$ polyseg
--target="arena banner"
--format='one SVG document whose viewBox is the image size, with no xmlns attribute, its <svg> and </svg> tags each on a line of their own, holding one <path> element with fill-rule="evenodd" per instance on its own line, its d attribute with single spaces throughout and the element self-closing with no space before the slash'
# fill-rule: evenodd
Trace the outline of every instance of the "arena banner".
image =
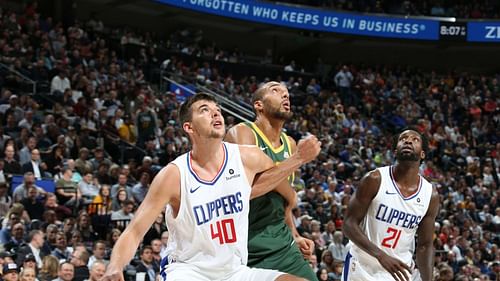
<svg viewBox="0 0 500 281">
<path fill-rule="evenodd" d="M 383 16 L 375 15 L 371 16 L 323 10 L 319 9 L 285 5 L 246 0 L 154 0 L 157 2 L 177 7 L 215 15 L 256 22 L 300 29 L 368 36 L 403 39 L 434 40 L 439 40 L 439 20 Z"/>
<path fill-rule="evenodd" d="M 176 98 L 176 100 L 180 102 L 184 102 L 187 98 L 195 94 L 197 88 L 193 85 L 184 85 L 171 83 L 169 89 L 169 91 L 175 94 Z"/>
<path fill-rule="evenodd" d="M 468 28 L 467 37 L 467 41 L 472 42 L 500 42 L 500 22 L 468 22 L 467 30 Z"/>
</svg>

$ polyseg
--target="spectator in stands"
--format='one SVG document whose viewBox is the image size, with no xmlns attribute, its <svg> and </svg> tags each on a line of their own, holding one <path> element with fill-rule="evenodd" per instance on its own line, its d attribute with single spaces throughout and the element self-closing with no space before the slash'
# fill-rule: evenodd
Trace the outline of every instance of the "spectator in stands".
<svg viewBox="0 0 500 281">
<path fill-rule="evenodd" d="M 324 268 L 327 269 L 328 273 L 334 272 L 334 260 L 330 251 L 327 250 L 322 252 L 321 259 L 320 268 Z"/>
<path fill-rule="evenodd" d="M 154 222 L 151 227 L 146 233 L 143 239 L 143 243 L 148 246 L 155 239 L 160 239 L 163 232 L 168 231 L 164 222 L 164 215 L 160 214 Z"/>
<path fill-rule="evenodd" d="M 85 147 L 79 149 L 79 157 L 75 161 L 75 166 L 77 170 L 78 170 L 80 174 L 84 175 L 89 172 L 93 171 L 92 163 L 91 162 L 88 158 L 89 158 L 89 150 Z"/>
<path fill-rule="evenodd" d="M 58 231 L 56 235 L 56 240 L 55 247 L 51 254 L 53 256 L 60 260 L 67 260 L 71 257 L 71 253 L 67 247 L 67 239 L 65 233 L 61 231 Z"/>
<path fill-rule="evenodd" d="M 145 142 L 152 137 L 155 137 L 158 130 L 158 122 L 157 117 L 154 111 L 148 106 L 147 102 L 143 99 L 139 103 L 139 109 L 136 114 L 136 120 L 135 124 L 137 125 L 137 137 L 138 135 L 137 146 L 144 147 Z"/>
<path fill-rule="evenodd" d="M 155 263 L 153 261 L 153 254 L 151 246 L 147 245 L 142 247 L 139 254 L 140 256 L 140 261 L 138 265 L 136 267 L 136 271 L 139 272 L 145 272 L 146 274 L 145 281 L 152 281 L 156 280 L 156 274 L 159 273 L 159 269 Z"/>
<path fill-rule="evenodd" d="M 344 261 L 348 251 L 345 245 L 343 244 L 344 240 L 344 236 L 342 232 L 340 231 L 335 231 L 332 243 L 328 246 L 328 250 L 331 252 L 332 256 L 335 261 Z"/>
<path fill-rule="evenodd" d="M 54 147 L 53 147 L 49 155 L 46 159 L 47 169 L 52 175 L 56 175 L 64 170 L 63 168 L 63 164 L 65 159 L 64 154 L 64 147 L 58 145 Z"/>
<path fill-rule="evenodd" d="M 93 205 L 89 206 L 88 212 L 90 216 L 91 215 L 95 214 L 102 215 L 110 214 L 112 210 L 112 200 L 110 196 L 110 189 L 109 185 L 102 185 L 97 196 L 95 196 L 92 202 Z"/>
<path fill-rule="evenodd" d="M 64 262 L 59 265 L 58 274 L 58 278 L 57 278 L 51 281 L 74 281 L 75 273 L 75 268 L 73 264 L 69 262 Z"/>
<path fill-rule="evenodd" d="M 78 248 L 72 253 L 71 258 L 71 263 L 74 267 L 74 281 L 82 281 L 89 278 L 89 270 L 87 266 L 87 265 L 89 258 L 89 254 L 84 248 L 82 249 Z"/>
<path fill-rule="evenodd" d="M 98 260 L 94 262 L 90 268 L 90 274 L 89 279 L 85 280 L 86 281 L 100 281 L 104 275 L 106 268 L 106 264 L 103 262 Z"/>
<path fill-rule="evenodd" d="M 45 163 L 41 162 L 40 156 L 40 152 L 38 149 L 35 149 L 31 150 L 31 158 L 29 162 L 25 163 L 22 167 L 22 173 L 25 174 L 28 172 L 34 173 L 35 179 L 40 180 L 45 177 L 51 177 L 49 176 L 51 175 L 46 173 L 47 166 Z"/>
<path fill-rule="evenodd" d="M 110 168 L 110 166 L 106 163 L 103 162 L 99 164 L 96 175 L 95 176 L 99 184 L 106 184 L 110 185 L 113 184 L 113 179 L 109 172 Z"/>
<path fill-rule="evenodd" d="M 152 249 L 153 259 L 153 263 L 157 264 L 155 265 L 158 269 L 162 268 L 160 266 L 162 258 L 161 254 L 162 244 L 161 240 L 159 239 L 153 239 L 150 244 Z"/>
<path fill-rule="evenodd" d="M 129 200 L 133 202 L 131 199 L 128 199 L 129 197 L 132 198 L 131 197 L 126 190 L 127 189 L 119 189 L 117 195 L 113 198 L 112 199 L 112 211 L 119 211 L 122 207 L 125 201 Z"/>
<path fill-rule="evenodd" d="M 114 198 L 116 197 L 119 190 L 121 189 L 125 189 L 130 197 L 129 199 L 133 198 L 133 191 L 132 187 L 128 185 L 128 182 L 127 175 L 122 172 L 118 177 L 118 182 L 111 187 L 111 197 Z"/>
<path fill-rule="evenodd" d="M 33 254 L 27 254 L 24 259 L 23 264 L 21 267 L 22 271 L 23 270 L 28 268 L 29 269 L 37 270 L 37 263 L 35 258 Z"/>
<path fill-rule="evenodd" d="M 36 270 L 33 268 L 26 268 L 26 267 L 22 269 L 22 270 L 19 277 L 19 281 L 37 281 L 36 276 Z"/>
<path fill-rule="evenodd" d="M 93 245 L 92 250 L 92 255 L 89 259 L 87 266 L 92 269 L 93 264 L 97 262 L 104 263 L 102 264 L 107 264 L 109 261 L 105 259 L 106 253 L 106 242 L 101 240 L 97 240 Z"/>
<path fill-rule="evenodd" d="M 12 205 L 13 201 L 11 197 L 7 191 L 8 190 L 6 181 L 0 181 L 0 217 L 1 217 L 5 216 Z"/>
<path fill-rule="evenodd" d="M 122 208 L 118 211 L 113 211 L 111 215 L 111 219 L 112 221 L 116 221 L 131 220 L 134 216 L 133 212 L 134 208 L 135 205 L 133 201 L 129 200 L 125 200 L 122 204 Z"/>
<path fill-rule="evenodd" d="M 27 172 L 26 174 L 25 172 L 23 184 L 17 186 L 14 190 L 13 196 L 14 202 L 19 202 L 24 199 L 28 198 L 29 196 L 28 192 L 30 187 L 34 187 L 36 191 L 35 198 L 46 196 L 46 191 L 42 188 L 40 187 L 35 185 L 35 177 L 33 173 L 29 172 Z"/>
<path fill-rule="evenodd" d="M 20 248 L 18 254 L 17 252 L 17 257 L 16 262 L 19 266 L 23 264 L 25 258 L 28 254 L 32 254 L 35 258 L 38 269 L 42 267 L 42 258 L 47 254 L 41 251 L 43 246 L 45 242 L 44 237 L 44 233 L 40 230 L 32 230 L 29 234 L 28 239 L 29 243 L 26 245 Z"/>
<path fill-rule="evenodd" d="M 39 274 L 38 275 L 39 280 L 42 281 L 51 281 L 57 278 L 58 274 L 59 260 L 55 256 L 49 255 L 44 257 L 42 262 L 43 264 Z"/>
<path fill-rule="evenodd" d="M 48 244 L 50 248 L 50 252 L 55 249 L 57 241 L 56 242 L 57 236 L 58 231 L 59 233 L 59 229 L 58 225 L 54 224 L 48 224 L 45 228 L 45 232 L 46 236 L 45 237 L 45 244 Z"/>
<path fill-rule="evenodd" d="M 37 141 L 35 136 L 30 136 L 25 146 L 21 149 L 20 150 L 18 154 L 19 158 L 19 161 L 20 165 L 23 165 L 30 162 L 31 160 L 31 156 L 32 150 L 36 148 L 37 144 Z"/>
<path fill-rule="evenodd" d="M 99 167 L 99 166 L 104 163 L 105 164 L 109 167 L 111 167 L 112 164 L 113 166 L 113 162 L 108 158 L 106 156 L 102 147 L 96 147 L 94 150 L 94 158 L 90 159 L 90 163 L 92 163 L 92 168 L 94 171 L 100 168 Z"/>
<path fill-rule="evenodd" d="M 7 263 L 3 265 L 2 275 L 2 279 L 5 281 L 18 281 L 19 273 L 17 265 L 13 263 Z"/>
<path fill-rule="evenodd" d="M 62 221 L 64 220 L 72 214 L 71 210 L 65 206 L 61 205 L 58 204 L 56 195 L 54 193 L 48 192 L 45 201 L 44 206 L 46 210 L 50 210 L 54 212 L 56 214 L 57 220 Z"/>
<path fill-rule="evenodd" d="M 77 230 L 80 232 L 81 236 L 83 242 L 91 242 L 96 240 L 97 239 L 96 234 L 91 223 L 89 215 L 86 212 L 82 211 L 79 215 L 77 221 L 76 226 L 77 224 Z"/>
<path fill-rule="evenodd" d="M 21 223 L 16 223 L 16 224 L 12 226 L 11 231 L 10 239 L 4 244 L 4 250 L 12 252 L 18 252 L 20 246 L 25 243 L 24 242 L 25 226 Z"/>
<path fill-rule="evenodd" d="M 15 147 L 12 145 L 6 145 L 4 152 L 5 157 L 4 158 L 4 167 L 3 171 L 5 176 L 6 176 L 6 179 L 10 180 L 13 175 L 19 175 L 21 172 L 21 167 L 19 163 L 15 158 L 15 152 L 16 154 Z"/>
<path fill-rule="evenodd" d="M 29 224 L 31 220 L 30 220 L 29 216 L 25 210 L 23 205 L 19 203 L 14 203 L 7 213 L 7 214 L 3 220 L 2 223 L 0 232 L 9 229 L 10 232 L 10 226 L 11 226 L 15 223 L 20 222 L 24 224 Z M 4 242 L 1 239 L 0 242 Z"/>
<path fill-rule="evenodd" d="M 346 101 L 347 104 L 350 105 L 353 103 L 353 98 L 352 100 L 351 94 L 350 87 L 351 89 L 351 84 L 353 81 L 353 76 L 349 69 L 347 65 L 343 65 L 340 71 L 335 75 L 334 80 L 335 83 L 339 89 L 340 95 L 343 101 Z"/>
<path fill-rule="evenodd" d="M 25 181 L 24 188 L 26 189 L 27 187 L 27 197 L 20 200 L 20 202 L 24 207 L 31 219 L 38 219 L 38 220 L 42 219 L 42 215 L 45 209 L 43 204 L 39 198 L 39 194 L 40 194 L 37 187 L 33 185 L 27 185 Z"/>
<path fill-rule="evenodd" d="M 133 200 L 139 204 L 143 201 L 149 189 L 150 179 L 150 174 L 146 172 L 142 172 L 139 182 L 132 189 Z"/>
<path fill-rule="evenodd" d="M 81 203 L 81 196 L 78 192 L 78 187 L 76 183 L 72 181 L 73 171 L 69 167 L 65 167 L 62 171 L 64 176 L 56 182 L 56 193 L 58 202 L 66 206 L 70 206 L 74 207 Z"/>
<path fill-rule="evenodd" d="M 100 188 L 95 183 L 92 172 L 90 171 L 89 171 L 84 174 L 82 181 L 81 180 L 78 184 L 79 192 L 81 193 L 85 203 L 89 203 L 92 202 L 95 197 L 99 194 Z"/>
<path fill-rule="evenodd" d="M 58 96 L 62 96 L 66 89 L 71 89 L 71 85 L 70 81 L 67 76 L 67 74 L 65 70 L 59 70 L 57 74 L 52 79 L 51 84 L 51 88 L 50 90 L 51 94 Z"/>
<path fill-rule="evenodd" d="M 120 236 L 122 232 L 121 230 L 117 228 L 113 228 L 109 233 L 107 238 L 108 246 L 111 248 L 113 248 L 116 242 Z"/>
<path fill-rule="evenodd" d="M 163 257 L 167 256 L 167 248 L 168 244 L 169 234 L 168 230 L 165 230 L 161 235 L 161 240 L 160 238 L 161 243 L 160 256 Z"/>
</svg>

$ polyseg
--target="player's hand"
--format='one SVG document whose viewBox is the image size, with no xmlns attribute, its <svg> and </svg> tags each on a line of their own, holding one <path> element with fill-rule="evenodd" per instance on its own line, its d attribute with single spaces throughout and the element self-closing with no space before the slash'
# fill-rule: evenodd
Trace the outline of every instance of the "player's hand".
<svg viewBox="0 0 500 281">
<path fill-rule="evenodd" d="M 380 258 L 378 258 L 379 263 L 391 274 L 395 280 L 400 281 L 409 281 L 410 279 L 411 273 L 411 269 L 409 266 L 398 259 L 390 256 L 384 253 Z"/>
<path fill-rule="evenodd" d="M 317 138 L 317 137 L 313 135 L 310 135 L 300 140 L 297 145 L 297 153 L 301 160 L 304 164 L 309 162 L 315 159 L 318 155 L 321 149 L 321 143 Z"/>
<path fill-rule="evenodd" d="M 309 260 L 313 254 L 314 252 L 315 245 L 313 241 L 304 237 L 298 236 L 296 238 L 295 236 L 295 241 L 304 258 L 304 259 Z"/>
<path fill-rule="evenodd" d="M 106 271 L 104 275 L 99 281 L 124 281 L 123 271 L 114 267 L 110 266 Z"/>
</svg>

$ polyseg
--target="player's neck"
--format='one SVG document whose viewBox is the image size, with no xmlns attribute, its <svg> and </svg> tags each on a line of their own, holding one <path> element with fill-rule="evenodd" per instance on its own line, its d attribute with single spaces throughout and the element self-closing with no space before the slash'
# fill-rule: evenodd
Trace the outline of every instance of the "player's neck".
<svg viewBox="0 0 500 281">
<path fill-rule="evenodd" d="M 284 122 L 283 120 L 273 119 L 260 116 L 259 115 L 256 119 L 255 123 L 256 125 L 274 145 L 280 142 L 280 138 Z"/>
<path fill-rule="evenodd" d="M 420 165 L 419 162 L 413 161 L 405 161 L 403 162 L 397 162 L 393 167 L 393 175 L 396 182 L 405 186 L 410 186 L 419 182 L 419 169 Z"/>
<path fill-rule="evenodd" d="M 190 153 L 192 161 L 196 162 L 199 166 L 204 167 L 212 164 L 217 165 L 223 161 L 224 153 L 222 145 L 222 141 L 219 139 L 209 138 L 211 139 L 205 139 L 196 143 L 193 147 Z"/>
</svg>

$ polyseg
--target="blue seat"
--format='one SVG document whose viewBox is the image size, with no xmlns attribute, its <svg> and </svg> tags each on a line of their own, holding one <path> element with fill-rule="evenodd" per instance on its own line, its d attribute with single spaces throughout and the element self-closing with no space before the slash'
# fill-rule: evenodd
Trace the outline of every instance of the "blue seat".
<svg viewBox="0 0 500 281">
<path fill-rule="evenodd" d="M 44 189 L 45 191 L 53 193 L 55 192 L 55 183 L 53 179 L 47 178 L 43 178 L 43 179 L 35 181 L 35 185 L 36 185 Z M 11 181 L 11 188 L 12 192 L 14 191 L 16 187 L 23 183 L 24 179 L 24 175 L 13 175 Z"/>
</svg>

